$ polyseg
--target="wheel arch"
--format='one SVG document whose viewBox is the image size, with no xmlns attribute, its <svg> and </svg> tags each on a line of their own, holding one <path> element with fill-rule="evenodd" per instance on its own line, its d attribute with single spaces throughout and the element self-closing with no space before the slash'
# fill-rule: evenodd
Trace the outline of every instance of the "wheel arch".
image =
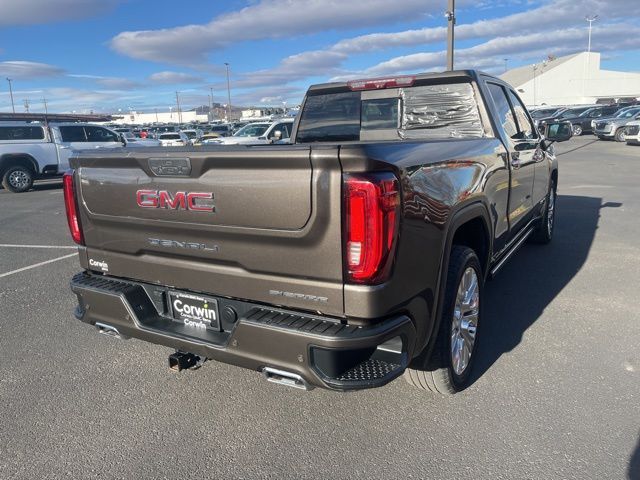
<svg viewBox="0 0 640 480">
<path fill-rule="evenodd" d="M 452 213 L 448 222 L 443 244 L 438 279 L 436 302 L 434 306 L 432 328 L 427 337 L 427 342 L 422 349 L 417 349 L 417 354 L 421 351 L 429 357 L 435 345 L 440 327 L 445 288 L 451 250 L 456 241 L 461 241 L 457 244 L 468 246 L 476 251 L 483 269 L 483 280 L 487 278 L 490 267 L 494 236 L 488 208 L 482 201 L 479 200 L 473 203 L 462 206 Z M 474 240 L 471 235 L 480 231 L 480 238 Z M 482 248 L 481 253 L 475 248 Z"/>
<path fill-rule="evenodd" d="M 34 157 L 29 154 L 23 153 L 17 153 L 15 154 L 5 154 L 0 157 L 0 175 L 4 174 L 5 170 L 9 168 L 16 165 L 21 165 L 29 168 L 33 171 L 34 175 L 40 174 L 38 164 Z"/>
</svg>

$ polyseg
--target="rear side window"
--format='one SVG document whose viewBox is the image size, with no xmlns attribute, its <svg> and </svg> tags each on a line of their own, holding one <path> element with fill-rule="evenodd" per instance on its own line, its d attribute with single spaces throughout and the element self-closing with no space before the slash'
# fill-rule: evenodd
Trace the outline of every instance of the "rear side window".
<svg viewBox="0 0 640 480">
<path fill-rule="evenodd" d="M 16 126 L 4 127 L 0 127 L 0 140 L 9 141 L 32 140 L 40 140 L 44 139 L 44 131 L 42 127 L 34 126 Z"/>
<path fill-rule="evenodd" d="M 269 134 L 269 138 L 273 138 L 274 135 L 276 131 L 280 131 L 282 135 L 281 138 L 289 138 L 290 136 L 291 129 L 292 123 L 282 123 L 275 125 L 275 126 L 271 131 Z"/>
<path fill-rule="evenodd" d="M 85 132 L 83 126 L 61 126 L 59 127 L 63 143 L 64 142 L 86 142 Z"/>
<path fill-rule="evenodd" d="M 510 90 L 508 90 L 508 95 L 514 110 L 517 123 L 519 130 L 519 138 L 524 139 L 530 139 L 537 138 L 536 131 L 528 116 L 525 108 L 520 99 Z"/>
<path fill-rule="evenodd" d="M 506 94 L 502 86 L 492 83 L 488 83 L 487 85 L 497 112 L 497 119 L 502 126 L 506 135 L 514 139 L 518 137 L 518 130 L 512 110 L 506 96 Z"/>
<path fill-rule="evenodd" d="M 84 127 L 86 134 L 88 142 L 119 142 L 119 139 L 115 132 L 113 132 L 104 128 L 88 126 Z"/>
</svg>

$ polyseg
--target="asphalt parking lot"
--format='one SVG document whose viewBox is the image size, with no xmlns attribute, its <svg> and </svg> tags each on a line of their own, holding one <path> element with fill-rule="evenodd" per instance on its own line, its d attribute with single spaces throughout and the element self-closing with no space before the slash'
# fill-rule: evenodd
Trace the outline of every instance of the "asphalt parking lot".
<svg viewBox="0 0 640 480">
<path fill-rule="evenodd" d="M 559 145 L 560 176 L 555 239 L 549 246 L 526 245 L 487 288 L 487 308 L 474 385 L 454 397 L 431 396 L 412 388 L 401 379 L 381 389 L 342 394 L 319 390 L 304 392 L 266 383 L 258 373 L 208 361 L 198 372 L 169 373 L 166 364 L 169 349 L 133 340 L 118 342 L 71 318 L 75 300 L 68 287 L 69 278 L 79 269 L 68 233 L 59 181 L 42 183 L 29 193 L 16 195 L 0 191 L 0 478 L 276 478 L 601 479 L 640 478 L 640 303 L 638 299 L 640 264 L 640 149 L 584 136 Z"/>
</svg>

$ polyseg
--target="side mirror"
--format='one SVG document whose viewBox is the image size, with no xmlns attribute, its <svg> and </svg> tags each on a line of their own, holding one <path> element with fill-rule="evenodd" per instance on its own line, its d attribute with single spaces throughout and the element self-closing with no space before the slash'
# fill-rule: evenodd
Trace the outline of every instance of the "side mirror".
<svg viewBox="0 0 640 480">
<path fill-rule="evenodd" d="M 127 145 L 127 142 L 123 133 L 120 133 L 119 136 L 120 141 L 124 147 L 125 146 Z"/>
<path fill-rule="evenodd" d="M 551 142 L 561 142 L 569 140 L 573 135 L 572 123 L 564 121 L 558 122 L 554 121 L 552 122 L 548 122 L 544 127 L 544 133 L 545 139 Z"/>
</svg>

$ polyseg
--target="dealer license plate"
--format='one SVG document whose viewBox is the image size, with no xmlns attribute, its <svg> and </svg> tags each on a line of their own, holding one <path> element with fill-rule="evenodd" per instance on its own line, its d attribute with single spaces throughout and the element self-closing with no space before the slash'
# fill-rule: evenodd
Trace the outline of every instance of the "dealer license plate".
<svg viewBox="0 0 640 480">
<path fill-rule="evenodd" d="M 174 320 L 194 329 L 212 329 L 218 331 L 220 330 L 218 304 L 217 299 L 181 292 L 170 291 L 169 295 L 171 311 Z"/>
</svg>

